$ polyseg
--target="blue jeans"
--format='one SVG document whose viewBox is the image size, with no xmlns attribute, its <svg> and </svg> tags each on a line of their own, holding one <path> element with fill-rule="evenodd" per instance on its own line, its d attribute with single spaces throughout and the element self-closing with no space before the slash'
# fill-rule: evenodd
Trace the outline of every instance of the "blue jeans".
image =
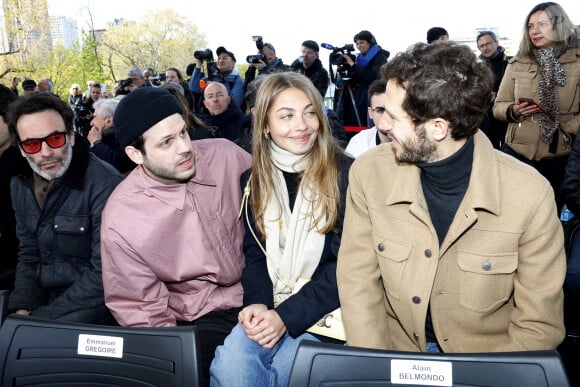
<svg viewBox="0 0 580 387">
<path fill-rule="evenodd" d="M 440 353 L 441 351 L 439 347 L 437 342 L 427 342 L 427 352 L 436 353 Z"/>
<path fill-rule="evenodd" d="M 287 386 L 295 354 L 299 343 L 303 340 L 320 341 L 312 335 L 305 333 L 294 339 L 286 333 L 272 349 L 266 349 L 248 338 L 241 325 L 237 324 L 225 340 L 224 344 L 216 349 L 215 356 L 210 368 L 210 380 L 211 386 L 221 386 L 226 387 L 235 386 L 239 387 L 246 386 L 272 386 Z"/>
</svg>

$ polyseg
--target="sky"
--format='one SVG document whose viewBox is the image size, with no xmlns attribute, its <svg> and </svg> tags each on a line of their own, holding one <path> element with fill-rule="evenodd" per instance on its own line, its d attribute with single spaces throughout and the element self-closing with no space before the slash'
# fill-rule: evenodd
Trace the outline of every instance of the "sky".
<svg viewBox="0 0 580 387">
<path fill-rule="evenodd" d="M 262 35 L 265 42 L 273 43 L 279 57 L 288 65 L 300 55 L 301 42 L 308 39 L 328 43 L 336 47 L 352 43 L 354 35 L 362 30 L 369 30 L 374 34 L 379 44 L 393 55 L 418 41 L 426 41 L 426 31 L 433 26 L 442 26 L 450 33 L 450 39 L 475 38 L 475 28 L 497 28 L 500 36 L 512 38 L 515 51 L 521 38 L 521 32 L 526 15 L 540 1 L 534 0 L 491 0 L 458 4 L 457 0 L 417 1 L 410 0 L 393 2 L 368 0 L 360 3 L 348 1 L 301 0 L 265 2 L 257 2 L 241 0 L 219 0 L 219 6 L 212 5 L 209 1 L 181 0 L 171 0 L 166 3 L 158 0 L 48 0 L 50 14 L 70 16 L 79 20 L 79 28 L 88 29 L 89 9 L 98 28 L 106 28 L 107 22 L 117 18 L 136 20 L 147 13 L 160 14 L 169 7 L 184 17 L 190 19 L 205 36 L 209 47 L 213 50 L 222 45 L 235 54 L 239 65 L 245 61 L 245 57 L 256 53 L 256 48 L 251 36 Z M 560 4 L 576 24 L 580 24 L 580 2 L 576 0 L 560 0 Z M 327 68 L 329 51 L 320 48 L 320 58 Z"/>
</svg>

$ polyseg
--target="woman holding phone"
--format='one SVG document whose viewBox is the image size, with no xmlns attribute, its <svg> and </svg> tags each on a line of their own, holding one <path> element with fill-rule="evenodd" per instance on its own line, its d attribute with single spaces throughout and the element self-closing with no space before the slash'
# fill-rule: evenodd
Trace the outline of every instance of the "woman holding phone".
<svg viewBox="0 0 580 387">
<path fill-rule="evenodd" d="M 567 14 L 559 4 L 552 2 L 545 2 L 537 5 L 530 11 L 525 20 L 522 39 L 517 55 L 511 59 L 505 73 L 493 106 L 495 118 L 509 122 L 503 151 L 533 166 L 550 181 L 555 193 L 558 210 L 562 205 L 562 198 L 560 188 L 568 155 L 574 138 L 580 125 L 580 44 L 578 31 Z"/>
</svg>

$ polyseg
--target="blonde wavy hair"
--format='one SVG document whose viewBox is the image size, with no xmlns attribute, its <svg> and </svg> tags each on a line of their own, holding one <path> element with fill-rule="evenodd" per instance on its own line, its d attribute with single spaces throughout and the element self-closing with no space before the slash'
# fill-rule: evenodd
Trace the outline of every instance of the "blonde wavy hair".
<svg viewBox="0 0 580 387">
<path fill-rule="evenodd" d="M 332 135 L 328 120 L 324 111 L 323 101 L 318 91 L 309 79 L 301 74 L 290 72 L 269 74 L 261 84 L 257 93 L 253 121 L 253 156 L 252 175 L 250 184 L 252 193 L 250 201 L 255 218 L 256 228 L 265 237 L 264 214 L 268 203 L 272 199 L 276 201 L 281 214 L 282 204 L 279 197 L 275 197 L 274 181 L 272 177 L 273 164 L 271 156 L 270 136 L 265 136 L 268 125 L 268 114 L 277 97 L 284 91 L 293 88 L 304 92 L 312 104 L 320 124 L 314 144 L 305 156 L 308 160 L 302 179 L 302 187 L 310 187 L 317 195 L 313 210 L 313 214 L 319 214 L 314 220 L 314 224 L 318 224 L 326 214 L 326 221 L 319 231 L 324 234 L 334 230 L 338 222 L 340 210 L 339 173 L 339 164 L 341 152 Z"/>
</svg>

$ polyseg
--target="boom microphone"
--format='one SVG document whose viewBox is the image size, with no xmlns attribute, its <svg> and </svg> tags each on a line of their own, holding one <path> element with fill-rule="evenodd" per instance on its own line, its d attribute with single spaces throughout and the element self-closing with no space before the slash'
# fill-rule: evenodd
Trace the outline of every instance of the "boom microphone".
<svg viewBox="0 0 580 387">
<path fill-rule="evenodd" d="M 321 46 L 326 49 L 331 50 L 335 49 L 334 48 L 334 46 L 330 44 L 326 43 L 321 43 Z"/>
</svg>

